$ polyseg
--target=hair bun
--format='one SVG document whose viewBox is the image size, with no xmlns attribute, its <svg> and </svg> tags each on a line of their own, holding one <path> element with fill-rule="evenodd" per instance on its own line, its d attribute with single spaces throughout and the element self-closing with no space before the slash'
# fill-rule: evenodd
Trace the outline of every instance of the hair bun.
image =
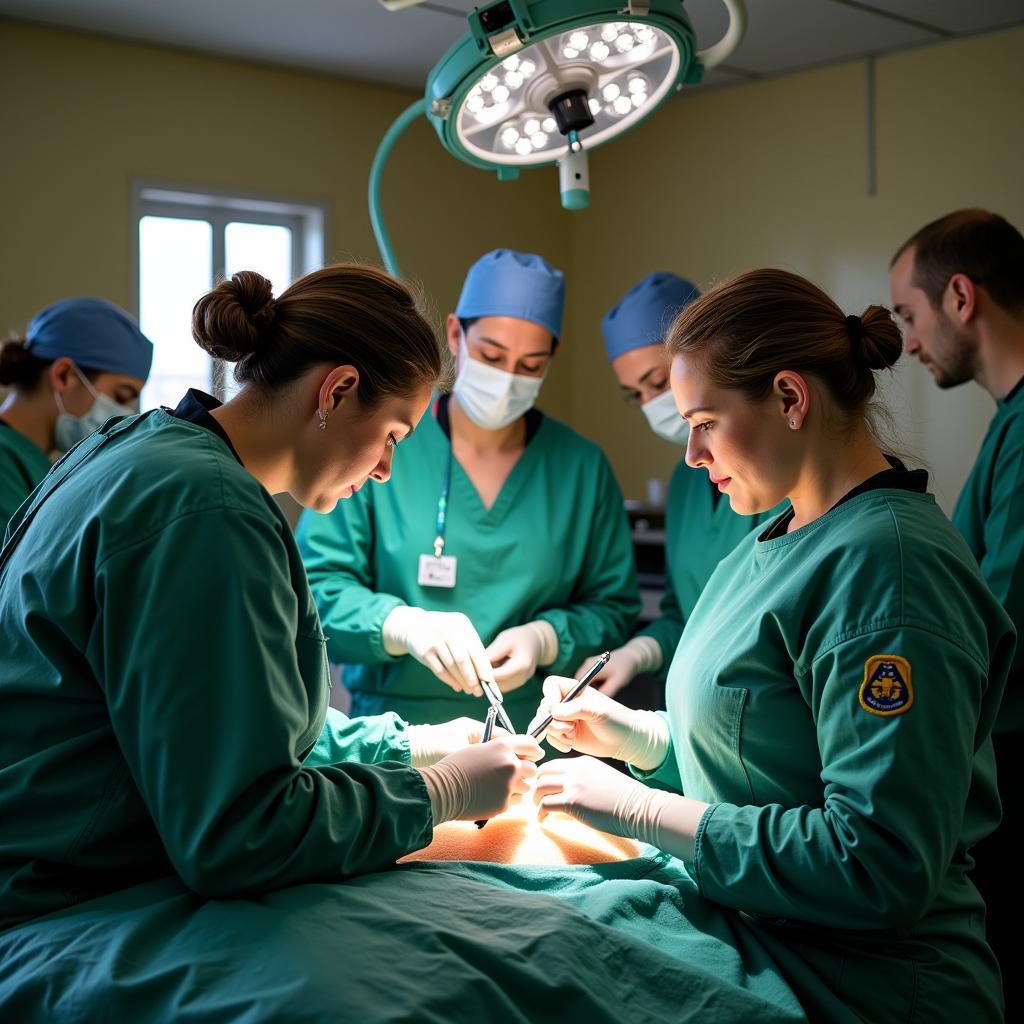
<svg viewBox="0 0 1024 1024">
<path fill-rule="evenodd" d="M 31 369 L 32 359 L 25 340 L 21 338 L 10 338 L 5 341 L 0 341 L 0 386 L 11 386 L 24 383 Z"/>
<path fill-rule="evenodd" d="M 847 328 L 850 333 L 851 343 L 859 360 L 872 370 L 880 370 L 893 366 L 904 350 L 902 335 L 889 310 L 880 305 L 868 306 L 859 318 L 847 317 Z"/>
<path fill-rule="evenodd" d="M 221 283 L 197 302 L 193 310 L 192 321 L 193 337 L 202 348 L 215 358 L 236 362 L 259 350 L 270 335 L 276 315 L 276 305 L 270 280 L 253 271 L 241 271 Z"/>
</svg>

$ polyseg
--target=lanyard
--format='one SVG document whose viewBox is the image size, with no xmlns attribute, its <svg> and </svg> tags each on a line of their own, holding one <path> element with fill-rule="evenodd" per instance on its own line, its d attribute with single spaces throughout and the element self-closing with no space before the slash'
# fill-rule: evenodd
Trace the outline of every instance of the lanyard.
<svg viewBox="0 0 1024 1024">
<path fill-rule="evenodd" d="M 447 463 L 441 491 L 437 502 L 436 525 L 436 535 L 434 543 L 434 558 L 440 558 L 444 549 L 447 514 L 447 507 L 451 481 L 453 456 L 451 444 L 449 444 Z"/>
</svg>

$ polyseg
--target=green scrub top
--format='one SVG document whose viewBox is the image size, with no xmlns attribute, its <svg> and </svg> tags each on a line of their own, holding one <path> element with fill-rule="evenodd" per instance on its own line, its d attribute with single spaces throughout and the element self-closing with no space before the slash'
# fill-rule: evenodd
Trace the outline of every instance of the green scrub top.
<svg viewBox="0 0 1024 1024">
<path fill-rule="evenodd" d="M 639 635 L 650 636 L 658 642 L 662 652 L 662 666 L 657 675 L 664 678 L 675 653 L 685 624 L 703 589 L 720 560 L 730 553 L 745 536 L 782 512 L 787 502 L 767 512 L 745 517 L 735 513 L 727 496 L 718 493 L 704 469 L 693 469 L 681 460 L 671 476 L 666 511 L 666 588 L 660 604 L 660 617 L 641 630 Z"/>
<path fill-rule="evenodd" d="M 1013 624 L 987 587 L 967 546 L 928 494 L 887 487 L 858 494 L 804 527 L 765 542 L 750 534 L 716 569 L 688 621 L 668 678 L 666 713 L 673 746 L 664 764 L 648 778 L 711 805 L 700 821 L 690 870 L 704 896 L 765 924 L 793 954 L 783 969 L 798 995 L 824 983 L 865 1020 L 1001 1020 L 999 967 L 984 940 L 984 903 L 970 880 L 970 848 L 994 830 L 1000 816 L 991 735 L 1014 646 Z"/>
<path fill-rule="evenodd" d="M 965 538 L 980 566 L 982 574 L 1020 632 L 1024 631 L 1024 380 L 999 405 L 988 429 L 976 461 L 955 506 L 953 522 Z M 1018 645 L 995 731 L 1000 734 L 1020 734 L 1024 729 L 1024 646 L 1024 641 Z"/>
<path fill-rule="evenodd" d="M 0 904 L 0 928 L 143 881 L 173 874 L 204 896 L 251 895 L 311 880 L 329 881 L 382 867 L 429 841 L 432 832 L 429 797 L 421 775 L 410 767 L 405 725 L 393 715 L 357 722 L 328 711 L 329 681 L 324 637 L 288 523 L 270 496 L 213 432 L 159 410 L 109 423 L 70 452 L 11 524 L 12 532 L 38 505 L 38 512 L 0 569 Z"/>
<path fill-rule="evenodd" d="M 48 456 L 23 434 L 0 419 L 0 539 L 6 525 L 22 503 L 45 476 L 51 467 Z"/>
<path fill-rule="evenodd" d="M 419 555 L 433 552 L 438 502 L 452 448 L 435 415 L 428 415 L 394 453 L 392 480 L 385 486 L 366 486 L 326 516 L 306 511 L 298 524 L 297 538 L 328 639 L 330 658 L 344 665 L 344 683 L 351 691 L 353 715 L 393 710 L 409 722 L 442 722 L 464 715 L 482 718 L 487 707 L 482 699 L 455 692 L 410 656 L 390 657 L 382 646 L 381 627 L 388 614 L 400 604 L 468 614 L 486 646 L 503 629 L 539 619 L 549 621 L 558 636 L 557 661 L 505 697 L 506 710 L 517 727 L 524 728 L 536 711 L 545 674 L 572 674 L 586 657 L 623 643 L 640 609 L 630 534 L 622 495 L 601 449 L 554 419 L 543 416 L 492 507 L 487 510 L 457 459 L 453 459 L 444 553 L 458 558 L 455 588 L 423 587 L 418 582 Z"/>
</svg>

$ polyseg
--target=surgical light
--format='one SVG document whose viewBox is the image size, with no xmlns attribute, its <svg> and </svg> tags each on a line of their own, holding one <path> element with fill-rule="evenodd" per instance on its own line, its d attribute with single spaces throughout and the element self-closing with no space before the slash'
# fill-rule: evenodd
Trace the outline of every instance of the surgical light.
<svg viewBox="0 0 1024 1024">
<path fill-rule="evenodd" d="M 406 127 L 425 113 L 447 151 L 475 167 L 496 170 L 501 180 L 515 179 L 523 168 L 556 164 L 563 207 L 583 210 L 589 203 L 588 153 L 638 125 L 685 84 L 699 83 L 705 70 L 723 61 L 737 46 L 746 27 L 744 0 L 723 0 L 731 18 L 723 40 L 700 52 L 681 0 L 489 0 L 468 15 L 468 32 L 440 60 L 428 76 L 425 97 L 399 116 L 382 140 L 370 174 L 370 218 L 387 267 L 398 273 L 380 213 L 380 179 L 387 156 Z M 380 0 L 386 7 L 410 6 L 417 0 Z"/>
</svg>

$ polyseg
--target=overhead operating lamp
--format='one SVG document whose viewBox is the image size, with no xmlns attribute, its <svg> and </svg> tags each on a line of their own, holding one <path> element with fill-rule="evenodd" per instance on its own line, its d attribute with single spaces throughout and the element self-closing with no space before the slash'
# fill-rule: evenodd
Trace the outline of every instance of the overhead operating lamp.
<svg viewBox="0 0 1024 1024">
<path fill-rule="evenodd" d="M 723 0 L 731 19 L 726 35 L 713 46 L 700 52 L 681 0 L 618 0 L 491 0 L 468 15 L 468 33 L 449 49 L 428 76 L 425 95 L 400 115 L 383 138 L 372 165 L 369 192 L 371 221 L 386 267 L 397 275 L 397 264 L 381 214 L 380 185 L 384 165 L 398 137 L 413 122 L 426 114 L 447 151 L 472 166 L 496 171 L 500 180 L 514 180 L 523 168 L 557 164 L 562 206 L 575 211 L 589 205 L 588 152 L 635 127 L 685 84 L 699 83 L 705 71 L 726 59 L 740 43 L 747 22 L 744 0 Z M 379 0 L 391 10 L 411 6 L 420 0 Z"/>
</svg>

